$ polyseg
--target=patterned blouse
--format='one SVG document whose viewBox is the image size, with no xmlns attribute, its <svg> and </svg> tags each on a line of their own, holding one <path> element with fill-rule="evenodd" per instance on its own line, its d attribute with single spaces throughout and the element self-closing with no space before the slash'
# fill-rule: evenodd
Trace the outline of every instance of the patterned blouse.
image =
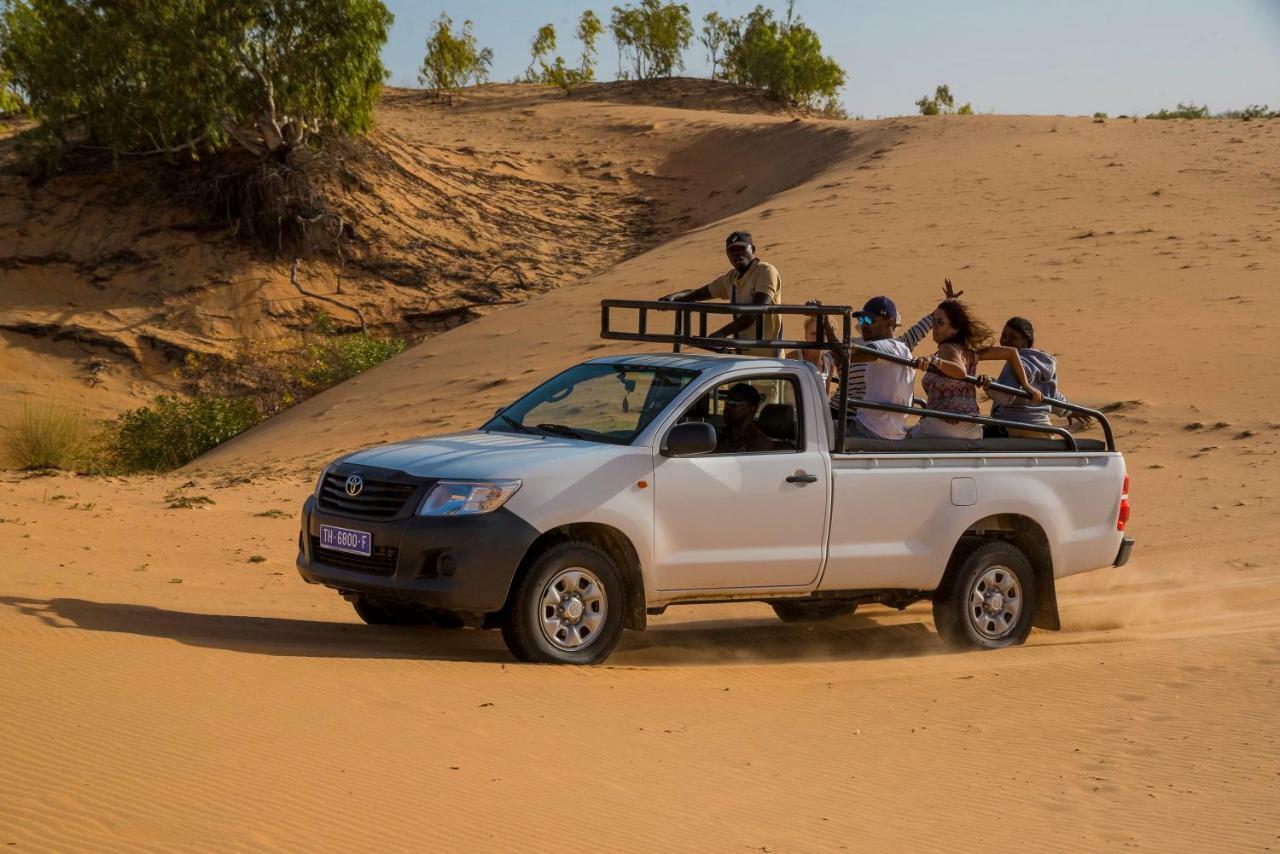
<svg viewBox="0 0 1280 854">
<path fill-rule="evenodd" d="M 967 415 L 980 415 L 977 400 L 976 387 L 957 379 L 933 373 L 925 373 L 922 383 L 928 398 L 928 409 Z M 963 350 L 963 359 L 966 371 L 970 376 L 974 375 L 978 362 L 977 352 L 970 350 Z"/>
</svg>

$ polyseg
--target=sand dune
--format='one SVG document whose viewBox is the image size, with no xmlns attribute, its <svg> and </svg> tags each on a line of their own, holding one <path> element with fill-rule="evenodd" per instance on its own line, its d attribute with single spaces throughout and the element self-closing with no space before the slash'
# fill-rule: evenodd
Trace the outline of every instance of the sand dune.
<svg viewBox="0 0 1280 854">
<path fill-rule="evenodd" d="M 1092 122 L 1086 119 L 984 116 L 841 125 L 590 102 L 548 102 L 535 108 L 549 124 L 596 110 L 611 116 L 567 129 L 585 149 L 609 123 L 627 122 L 621 137 L 686 133 L 679 165 L 698 226 L 629 260 L 427 340 L 396 359 L 273 419 L 171 478 L 3 477 L 0 503 L 0 840 L 20 850 L 504 850 L 572 845 L 613 850 L 1030 850 L 1264 851 L 1280 846 L 1276 788 L 1280 765 L 1280 524 L 1276 517 L 1280 377 L 1272 357 L 1277 323 L 1280 124 L 1260 122 Z M 1036 320 L 1044 346 L 1060 356 L 1069 395 L 1111 409 L 1133 478 L 1135 562 L 1062 582 L 1063 633 L 1034 632 L 1027 646 L 994 654 L 942 654 L 924 609 L 869 609 L 817 628 L 782 625 L 761 605 L 671 608 L 646 634 L 629 634 L 607 666 L 583 670 L 513 665 L 493 632 L 366 628 L 334 593 L 301 584 L 292 569 L 298 509 L 320 459 L 358 445 L 463 427 L 560 367 L 605 350 L 595 338 L 600 297 L 651 295 L 706 280 L 722 267 L 722 232 L 745 226 L 782 273 L 788 298 L 856 302 L 885 291 L 911 316 L 930 309 L 947 274 L 992 322 L 1018 312 Z M 758 155 L 740 177 L 719 146 Z M 745 181 L 741 206 L 716 207 Z M 211 499 L 190 509 L 168 507 L 179 497 Z"/>
</svg>

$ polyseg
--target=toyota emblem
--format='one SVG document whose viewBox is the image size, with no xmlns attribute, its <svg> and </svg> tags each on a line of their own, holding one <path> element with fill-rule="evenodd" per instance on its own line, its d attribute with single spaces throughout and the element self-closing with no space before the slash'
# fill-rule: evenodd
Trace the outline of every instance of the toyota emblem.
<svg viewBox="0 0 1280 854">
<path fill-rule="evenodd" d="M 352 475 L 347 478 L 345 485 L 345 490 L 348 495 L 353 497 L 357 496 L 362 492 L 364 484 L 362 478 L 358 475 Z"/>
</svg>

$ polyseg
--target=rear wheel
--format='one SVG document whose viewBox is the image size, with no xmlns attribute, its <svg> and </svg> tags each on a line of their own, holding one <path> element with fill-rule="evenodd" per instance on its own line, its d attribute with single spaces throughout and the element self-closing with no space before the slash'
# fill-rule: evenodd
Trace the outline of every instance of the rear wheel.
<svg viewBox="0 0 1280 854">
<path fill-rule="evenodd" d="M 593 545 L 581 542 L 568 542 L 551 547 L 542 554 L 520 581 L 502 619 L 503 638 L 513 655 L 522 661 L 571 664 L 594 664 L 606 659 L 620 638 L 625 610 L 624 593 L 620 572 L 610 557 Z"/>
<path fill-rule="evenodd" d="M 938 634 L 948 645 L 959 648 L 994 649 L 1022 644 L 1029 635 L 1035 615 L 1037 588 L 1033 570 L 1025 555 L 1014 545 L 1001 541 L 992 541 L 973 548 L 955 565 L 933 600 L 933 615 Z"/>
<path fill-rule="evenodd" d="M 815 622 L 837 618 L 849 615 L 856 611 L 858 604 L 834 600 L 820 601 L 777 601 L 770 604 L 778 618 L 785 623 Z"/>
</svg>

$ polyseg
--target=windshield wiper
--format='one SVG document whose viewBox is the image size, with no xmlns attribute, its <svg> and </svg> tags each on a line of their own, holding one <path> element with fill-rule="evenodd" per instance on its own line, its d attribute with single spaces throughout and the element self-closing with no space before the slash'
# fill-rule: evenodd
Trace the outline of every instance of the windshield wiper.
<svg viewBox="0 0 1280 854">
<path fill-rule="evenodd" d="M 537 429 L 545 432 L 577 439 L 590 441 L 590 438 L 580 431 L 566 425 L 545 423 L 536 424 Z"/>
<path fill-rule="evenodd" d="M 500 412 L 497 417 L 520 433 L 537 435 L 537 431 L 532 429 L 510 417 Z"/>
</svg>

